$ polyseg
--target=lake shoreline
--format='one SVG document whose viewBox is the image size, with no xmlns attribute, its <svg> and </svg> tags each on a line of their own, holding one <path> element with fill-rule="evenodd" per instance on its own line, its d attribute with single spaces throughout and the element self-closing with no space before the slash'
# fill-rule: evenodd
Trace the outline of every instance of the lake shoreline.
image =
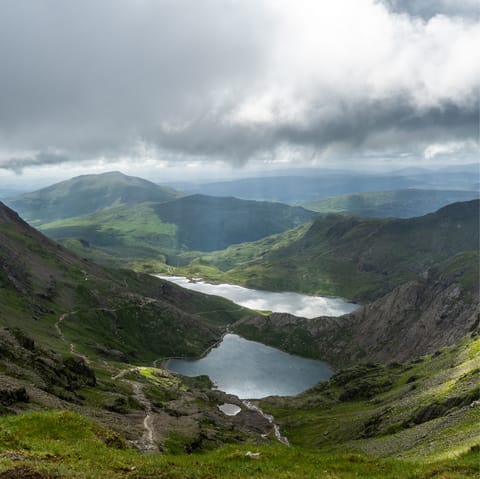
<svg viewBox="0 0 480 479">
<path fill-rule="evenodd" d="M 147 273 L 162 280 L 170 281 L 168 278 L 185 278 L 190 283 L 194 284 L 200 282 L 214 286 L 228 285 L 237 286 L 247 289 L 253 289 L 241 283 L 228 283 L 214 279 L 197 277 L 182 276 L 178 274 L 158 273 Z M 313 297 L 321 297 L 336 300 L 349 301 L 347 302 L 358 306 L 362 306 L 362 303 L 358 302 L 357 300 L 345 298 L 340 296 L 322 292 L 314 293 L 315 294 L 291 290 L 284 290 L 262 289 L 255 287 L 254 290 L 270 293 L 289 294 L 296 294 Z"/>
<path fill-rule="evenodd" d="M 191 357 L 183 356 L 177 356 L 165 357 L 159 358 L 153 361 L 154 367 L 161 369 L 168 369 L 167 365 L 170 360 L 189 360 L 193 361 L 201 359 L 207 356 L 210 351 L 216 347 L 221 344 L 226 335 L 233 333 L 229 330 L 229 326 L 227 326 L 227 330 L 222 333 L 221 337 L 217 340 L 203 352 L 198 356 Z M 160 365 L 157 364 L 160 362 Z"/>
<path fill-rule="evenodd" d="M 202 353 L 197 356 L 176 356 L 162 357 L 153 361 L 153 366 L 169 370 L 168 365 L 171 360 L 197 361 L 203 359 L 215 348 L 221 344 L 227 334 L 233 333 L 244 339 L 251 341 L 250 339 L 245 338 L 238 333 L 234 329 L 236 323 L 232 323 L 226 327 L 224 332 L 218 338 L 215 342 L 206 348 Z M 221 286 L 228 287 L 237 287 L 252 293 L 263 292 L 282 295 L 283 293 L 258 290 L 251 290 L 239 285 L 232 285 L 224 283 L 218 284 L 207 282 L 198 277 L 190 278 L 184 276 L 172 275 L 167 275 L 159 273 L 152 275 L 166 281 L 171 282 L 181 287 L 192 290 L 197 291 L 199 290 L 188 286 L 201 285 L 215 287 Z M 283 292 L 288 295 L 292 294 L 296 298 L 301 296 L 313 300 L 326 298 L 335 300 L 339 300 L 342 304 L 346 304 L 351 308 L 360 306 L 356 303 L 352 302 L 347 303 L 345 299 L 336 297 L 331 297 L 303 295 L 295 292 Z M 287 354 L 308 359 L 315 359 L 320 361 L 327 365 L 331 371 L 335 372 L 334 368 L 324 360 L 320 358 L 313 358 L 299 354 L 293 354 L 280 348 L 274 348 Z M 216 292 L 209 292 L 199 291 L 205 294 L 216 295 L 228 299 L 241 307 L 239 303 L 226 296 Z M 286 313 L 300 318 L 304 316 L 290 312 Z M 313 317 L 328 316 L 328 314 L 319 313 Z M 332 317 L 337 317 L 346 314 L 350 312 L 345 312 Z M 269 346 L 259 341 L 253 341 L 264 346 Z M 263 311 L 274 313 L 271 309 Z M 276 311 L 278 314 L 283 312 Z"/>
<path fill-rule="evenodd" d="M 242 307 L 256 311 L 268 311 L 274 313 L 287 313 L 298 317 L 313 318 L 322 316 L 337 317 L 351 313 L 360 307 L 359 303 L 349 301 L 344 298 L 314 295 L 310 295 L 289 291 L 282 292 L 251 289 L 240 285 L 224 283 L 216 284 L 205 281 L 201 278 L 190 278 L 183 276 L 155 274 L 157 278 L 173 283 L 183 288 L 206 294 L 223 297 Z"/>
<path fill-rule="evenodd" d="M 217 344 L 210 347 L 207 354 L 198 359 L 190 358 L 170 358 L 162 364 L 170 372 L 190 377 L 205 375 L 209 377 L 216 389 L 235 396 L 242 400 L 246 399 L 259 400 L 269 396 L 295 396 L 329 379 L 335 374 L 335 370 L 326 362 L 321 360 L 303 357 L 297 354 L 293 354 L 257 341 L 249 340 L 235 333 L 227 332 Z M 175 365 L 169 362 L 175 360 Z"/>
</svg>

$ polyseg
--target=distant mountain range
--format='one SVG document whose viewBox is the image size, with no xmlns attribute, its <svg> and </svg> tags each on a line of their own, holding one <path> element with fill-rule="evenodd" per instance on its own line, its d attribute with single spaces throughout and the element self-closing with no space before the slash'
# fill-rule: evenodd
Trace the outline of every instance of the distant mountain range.
<svg viewBox="0 0 480 479">
<path fill-rule="evenodd" d="M 71 248 L 86 246 L 96 259 L 102 260 L 105 254 L 123 258 L 147 257 L 161 259 L 178 251 L 211 251 L 225 248 L 232 244 L 255 240 L 296 227 L 316 217 L 316 213 L 303 208 L 274 203 L 194 195 L 183 197 L 173 190 L 161 187 L 145 180 L 114 172 L 98 175 L 81 176 L 32 193 L 22 195 L 9 201 L 10 206 L 17 209 L 30 222 L 51 238 L 67 242 Z M 68 239 L 78 240 L 82 243 L 76 243 Z"/>
<path fill-rule="evenodd" d="M 469 190 L 478 192 L 480 173 L 478 164 L 469 164 L 435 169 L 417 168 L 409 168 L 388 173 L 375 173 L 320 169 L 301 169 L 284 171 L 275 176 L 259 176 L 234 180 L 200 183 L 172 183 L 172 185 L 179 188 L 186 194 L 192 194 L 196 193 L 215 196 L 234 196 L 238 198 L 273 201 L 278 201 L 291 204 L 297 204 L 336 196 L 356 193 L 395 190 L 411 188 L 421 189 L 456 190 Z"/>
<path fill-rule="evenodd" d="M 406 218 L 425 215 L 451 203 L 475 199 L 480 197 L 480 191 L 432 190 L 420 190 L 410 189 L 360 193 L 339 196 L 305 203 L 304 207 L 322 214 L 334 213 L 358 216 L 377 217 L 389 217 Z"/>
</svg>

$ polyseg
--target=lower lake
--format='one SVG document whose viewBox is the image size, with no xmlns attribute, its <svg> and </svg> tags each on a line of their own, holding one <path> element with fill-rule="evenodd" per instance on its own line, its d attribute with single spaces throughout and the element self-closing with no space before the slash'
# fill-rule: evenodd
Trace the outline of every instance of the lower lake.
<svg viewBox="0 0 480 479">
<path fill-rule="evenodd" d="M 291 396 L 298 394 L 321 381 L 329 379 L 333 373 L 325 362 L 295 356 L 257 342 L 251 341 L 234 334 L 227 334 L 219 345 L 211 350 L 205 357 L 195 360 L 172 359 L 167 362 L 167 370 L 188 376 L 208 375 L 218 389 L 237 396 L 242 399 L 256 399 L 272 395 Z"/>
<path fill-rule="evenodd" d="M 300 393 L 320 382 L 330 378 L 333 372 L 325 362 L 295 356 L 257 342 L 247 340 L 235 334 L 226 334 L 221 342 L 209 351 L 205 357 L 198 359 L 171 359 L 166 363 L 167 370 L 188 376 L 208 375 L 218 389 L 243 399 L 257 399 L 273 395 L 292 396 Z M 321 316 L 338 316 L 354 311 L 359 306 L 339 298 L 330 298 L 311 296 L 288 292 L 280 293 L 248 289 L 240 286 L 225 284 L 214 285 L 199 280 L 191 281 L 185 277 L 155 275 L 161 278 L 175 283 L 180 286 L 207 294 L 222 296 L 242 306 L 252 309 L 280 312 L 311 318 Z"/>
</svg>

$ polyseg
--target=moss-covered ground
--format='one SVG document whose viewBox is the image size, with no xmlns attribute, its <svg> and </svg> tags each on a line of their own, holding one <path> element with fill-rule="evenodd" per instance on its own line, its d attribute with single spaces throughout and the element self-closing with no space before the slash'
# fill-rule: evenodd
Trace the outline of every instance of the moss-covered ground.
<svg viewBox="0 0 480 479">
<path fill-rule="evenodd" d="M 474 478 L 478 472 L 478 449 L 474 448 L 448 459 L 431 462 L 417 461 L 372 459 L 358 454 L 336 454 L 320 453 L 299 448 L 279 445 L 267 446 L 227 446 L 205 453 L 174 455 L 142 454 L 125 448 L 124 441 L 117 435 L 74 413 L 52 411 L 0 418 L 0 472 L 0 477 L 22 477 L 20 471 L 36 471 L 42 475 L 30 477 L 99 478 L 165 478 L 173 479 L 242 478 L 340 478 L 345 479 L 362 477 L 383 479 L 388 478 L 447 479 Z M 259 456 L 248 456 L 249 451 Z M 14 476 L 12 470 L 18 472 L 19 476 Z"/>
</svg>

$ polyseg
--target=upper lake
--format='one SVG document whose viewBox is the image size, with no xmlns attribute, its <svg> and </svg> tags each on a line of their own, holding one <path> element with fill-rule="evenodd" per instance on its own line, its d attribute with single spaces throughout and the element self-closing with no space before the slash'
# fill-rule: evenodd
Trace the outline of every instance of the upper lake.
<svg viewBox="0 0 480 479">
<path fill-rule="evenodd" d="M 339 316 L 353 311 L 358 308 L 358 304 L 350 303 L 340 298 L 334 298 L 318 296 L 312 296 L 290 292 L 272 292 L 260 290 L 248 289 L 240 286 L 227 284 L 211 284 L 200 280 L 192 281 L 187 278 L 178 276 L 173 276 L 155 275 L 158 277 L 172 282 L 185 288 L 197 291 L 202 293 L 221 296 L 249 309 L 293 314 L 301 317 L 312 318 L 320 316 Z"/>
</svg>

